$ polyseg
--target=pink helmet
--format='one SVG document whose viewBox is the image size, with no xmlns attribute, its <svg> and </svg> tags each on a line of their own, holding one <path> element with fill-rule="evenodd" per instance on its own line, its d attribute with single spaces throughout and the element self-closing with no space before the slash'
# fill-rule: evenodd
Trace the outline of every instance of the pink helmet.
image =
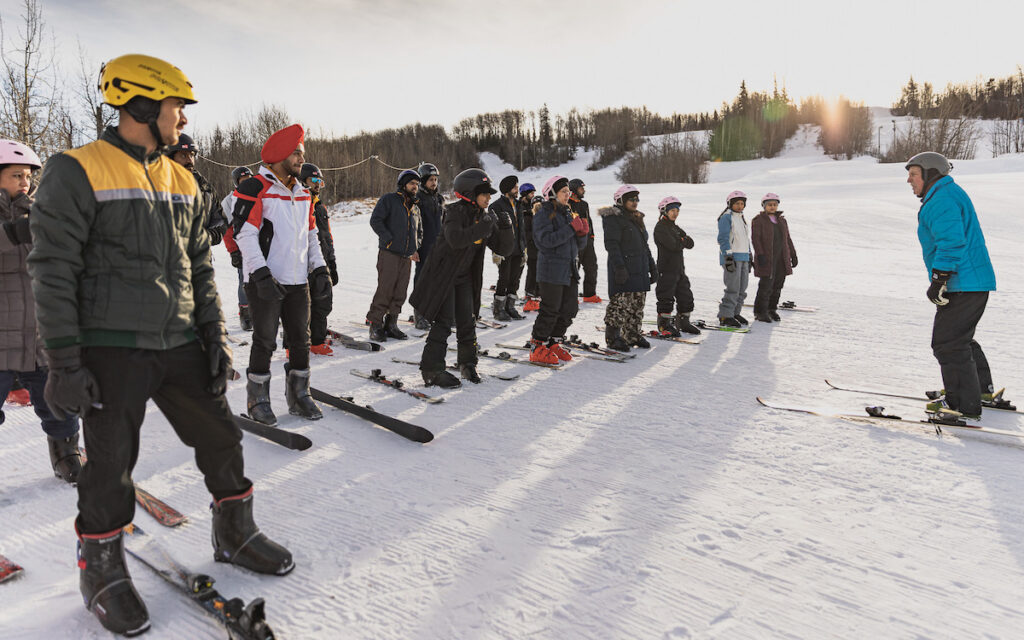
<svg viewBox="0 0 1024 640">
<path fill-rule="evenodd" d="M 639 193 L 639 191 L 634 185 L 628 184 L 624 184 L 614 191 L 613 197 L 615 204 L 622 204 L 622 199 L 626 194 L 633 193 Z"/>
<path fill-rule="evenodd" d="M 679 199 L 673 196 L 667 196 L 660 201 L 658 205 L 659 212 L 662 214 L 666 214 L 669 209 L 674 208 L 681 208 L 681 203 Z"/>
<path fill-rule="evenodd" d="M 568 179 L 560 175 L 555 175 L 548 180 L 543 186 L 542 195 L 548 199 L 554 199 L 556 194 L 562 188 L 568 186 Z"/>
<path fill-rule="evenodd" d="M 761 204 L 763 207 L 766 202 L 775 200 L 777 203 L 781 201 L 779 196 L 772 192 L 768 192 L 762 197 Z"/>
<path fill-rule="evenodd" d="M 16 164 L 27 165 L 36 169 L 40 169 L 42 165 L 36 153 L 22 143 L 10 140 L 0 140 L 0 165 Z"/>
<path fill-rule="evenodd" d="M 746 195 L 743 191 L 735 190 L 730 192 L 726 199 L 727 205 L 732 203 L 733 199 L 743 199 L 744 201 L 748 200 Z"/>
</svg>

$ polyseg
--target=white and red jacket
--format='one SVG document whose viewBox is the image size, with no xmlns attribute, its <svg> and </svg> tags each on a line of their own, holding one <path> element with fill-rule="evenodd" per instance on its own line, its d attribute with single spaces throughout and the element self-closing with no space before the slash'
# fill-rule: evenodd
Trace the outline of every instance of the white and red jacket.
<svg viewBox="0 0 1024 640">
<path fill-rule="evenodd" d="M 261 167 L 257 175 L 241 182 L 233 194 L 237 198 L 232 219 L 243 222 L 235 226 L 236 232 L 234 239 L 242 253 L 244 281 L 248 282 L 251 273 L 266 265 L 275 279 L 283 285 L 298 285 L 307 283 L 309 271 L 327 265 L 321 251 L 310 192 L 296 180 L 290 189 L 281 182 L 268 167 Z"/>
</svg>

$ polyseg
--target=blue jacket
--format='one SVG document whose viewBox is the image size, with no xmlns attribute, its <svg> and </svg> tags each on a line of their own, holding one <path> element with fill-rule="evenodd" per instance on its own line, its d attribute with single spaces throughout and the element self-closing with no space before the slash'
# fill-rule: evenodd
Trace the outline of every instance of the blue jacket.
<svg viewBox="0 0 1024 640">
<path fill-rule="evenodd" d="M 571 226 L 572 214 L 568 207 L 556 206 L 555 201 L 549 200 L 544 202 L 534 216 L 532 229 L 534 241 L 538 249 L 537 268 L 537 281 L 566 286 L 579 280 L 578 269 L 576 263 L 580 251 L 585 248 L 588 241 L 588 237 L 578 237 Z"/>
<path fill-rule="evenodd" d="M 386 194 L 379 199 L 370 218 L 370 226 L 379 238 L 379 248 L 406 257 L 412 256 L 418 249 L 423 236 L 418 205 L 410 201 L 402 194 L 396 191 Z"/>
<path fill-rule="evenodd" d="M 603 207 L 598 212 L 602 219 L 604 244 L 607 254 L 608 291 L 610 296 L 624 292 L 646 292 L 650 290 L 651 274 L 657 273 L 657 267 L 648 244 L 648 233 L 644 225 L 642 211 L 631 214 L 619 205 Z M 616 267 L 625 268 L 629 274 L 624 283 L 617 283 L 615 279 Z"/>
<path fill-rule="evenodd" d="M 971 200 L 962 188 L 948 175 L 935 182 L 925 195 L 918 213 L 918 235 L 929 280 L 933 269 L 955 272 L 947 285 L 949 292 L 996 291 L 995 276 L 981 227 Z"/>
<path fill-rule="evenodd" d="M 746 221 L 742 213 L 734 212 L 730 209 L 726 209 L 718 218 L 718 232 L 717 241 L 720 247 L 720 253 L 719 257 L 720 265 L 724 265 L 726 256 L 731 254 L 735 261 L 750 261 L 750 238 Z"/>
</svg>

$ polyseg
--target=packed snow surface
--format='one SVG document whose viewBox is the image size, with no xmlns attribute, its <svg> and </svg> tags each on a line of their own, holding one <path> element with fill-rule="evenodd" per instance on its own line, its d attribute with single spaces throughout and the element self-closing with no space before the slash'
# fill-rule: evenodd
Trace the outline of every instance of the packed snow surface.
<svg viewBox="0 0 1024 640">
<path fill-rule="evenodd" d="M 559 372 L 481 359 L 481 371 L 519 373 L 517 382 L 486 381 L 442 394 L 446 401 L 435 407 L 350 375 L 349 370 L 378 368 L 421 389 L 418 370 L 389 358 L 418 360 L 424 340 L 391 341 L 376 355 L 338 348 L 333 357 L 313 357 L 313 384 L 428 428 L 438 437 L 423 447 L 325 405 L 323 421 L 304 422 L 286 414 L 282 351 L 274 360 L 273 403 L 283 425 L 311 437 L 316 446 L 297 453 L 245 434 L 247 474 L 256 483 L 255 515 L 262 530 L 294 551 L 297 569 L 285 578 L 262 577 L 212 562 L 207 494 L 189 452 L 154 406 L 147 414 L 134 480 L 190 517 L 180 529 L 165 529 L 140 510 L 136 520 L 192 569 L 213 575 L 223 594 L 267 600 L 267 614 L 280 638 L 842 638 L 1020 637 L 1024 622 L 1024 448 L 1019 440 L 971 433 L 939 437 L 925 425 L 865 425 L 763 409 L 754 397 L 856 413 L 869 403 L 917 417 L 922 403 L 829 391 L 822 379 L 916 392 L 942 386 L 929 345 L 933 308 L 924 295 L 928 283 L 916 236 L 916 201 L 900 164 L 831 160 L 813 146 L 815 131 L 802 131 L 778 159 L 712 165 L 709 184 L 640 184 L 641 207 L 652 230 L 659 198 L 675 194 L 684 203 L 679 223 L 697 242 L 685 259 L 696 300 L 695 317 L 713 318 L 723 289 L 716 253 L 716 220 L 728 191 L 742 188 L 750 197 L 749 221 L 766 191 L 780 193 L 800 260 L 782 298 L 819 309 L 814 313 L 784 312 L 781 324 L 755 324 L 747 336 L 712 331 L 699 346 L 658 342 L 624 365 L 579 358 Z M 23 577 L 0 586 L 0 638 L 104 638 L 109 636 L 82 606 L 75 565 L 76 493 L 50 475 L 45 440 L 31 409 L 7 406 L 0 450 L 0 552 L 26 567 Z M 993 159 L 980 152 L 977 160 L 956 162 L 955 176 L 977 207 L 1000 284 L 977 331 L 999 385 L 1024 406 L 1023 335 L 1024 287 L 1019 280 L 1024 155 Z M 335 290 L 332 328 L 358 335 L 375 286 L 376 238 L 356 206 L 340 209 L 332 224 L 342 282 Z M 219 625 L 131 558 L 128 564 L 152 615 L 151 638 L 222 638 Z M 591 211 L 610 202 L 616 167 L 586 173 L 587 153 L 563 168 L 519 173 L 538 187 L 554 173 L 585 179 Z M 236 315 L 236 276 L 222 247 L 215 247 L 217 278 L 232 335 L 243 338 Z M 527 341 L 534 314 L 529 320 L 477 333 L 482 347 Z M 570 332 L 600 342 L 604 305 L 583 305 Z M 985 411 L 984 426 L 1024 431 L 1022 416 Z M 236 412 L 245 407 L 244 382 L 238 380 L 227 392 Z M 485 153 L 486 167 L 496 182 L 512 170 Z M 599 293 L 606 298 L 604 251 L 599 241 Z M 244 371 L 249 347 L 235 347 L 236 367 Z M 497 269 L 487 260 L 484 283 L 493 284 Z M 653 291 L 645 317 L 655 317 Z"/>
</svg>

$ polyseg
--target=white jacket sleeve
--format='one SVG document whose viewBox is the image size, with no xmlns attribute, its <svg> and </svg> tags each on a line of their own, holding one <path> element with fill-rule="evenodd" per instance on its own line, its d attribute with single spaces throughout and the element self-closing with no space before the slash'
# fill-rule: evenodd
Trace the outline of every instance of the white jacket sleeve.
<svg viewBox="0 0 1024 640">
<path fill-rule="evenodd" d="M 242 254 L 243 266 L 243 273 L 244 281 L 248 283 L 250 274 L 262 267 L 268 266 L 259 244 L 259 230 L 252 224 L 247 222 L 242 225 L 242 228 L 237 236 L 235 236 L 235 240 Z"/>
<path fill-rule="evenodd" d="M 316 229 L 315 223 L 312 228 L 308 232 L 307 268 L 310 273 L 315 269 L 321 266 L 326 266 L 326 262 L 323 256 L 319 240 L 317 227 Z"/>
</svg>

